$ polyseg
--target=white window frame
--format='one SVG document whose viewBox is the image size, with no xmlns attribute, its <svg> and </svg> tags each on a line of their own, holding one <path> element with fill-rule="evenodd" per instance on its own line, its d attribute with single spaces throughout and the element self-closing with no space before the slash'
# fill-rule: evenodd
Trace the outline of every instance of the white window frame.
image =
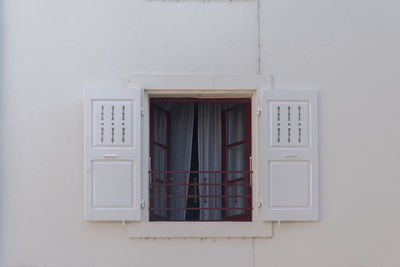
<svg viewBox="0 0 400 267">
<path fill-rule="evenodd" d="M 142 197 L 143 205 L 141 213 L 142 222 L 130 222 L 130 238 L 183 238 L 188 237 L 203 238 L 226 237 L 272 237 L 272 222 L 262 221 L 260 204 L 261 194 L 260 166 L 258 162 L 260 157 L 260 142 L 259 138 L 260 128 L 260 120 L 258 115 L 260 103 L 260 90 L 271 89 L 271 77 L 267 75 L 132 75 L 129 82 L 131 88 L 142 91 L 142 119 L 141 123 L 142 149 Z M 252 168 L 253 172 L 252 191 L 252 222 L 149 222 L 149 173 L 149 110 L 151 97 L 185 97 L 208 98 L 251 98 L 252 110 Z"/>
</svg>

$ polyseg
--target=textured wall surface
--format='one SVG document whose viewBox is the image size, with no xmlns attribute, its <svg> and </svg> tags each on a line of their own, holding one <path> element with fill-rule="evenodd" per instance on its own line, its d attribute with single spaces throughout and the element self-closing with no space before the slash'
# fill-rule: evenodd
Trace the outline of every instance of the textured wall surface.
<svg viewBox="0 0 400 267">
<path fill-rule="evenodd" d="M 398 241 L 400 237 L 400 182 L 398 173 L 400 124 L 399 91 L 400 2 L 392 0 L 261 0 L 261 72 L 274 74 L 276 88 L 320 88 L 320 222 L 286 223 L 274 224 L 272 239 L 224 239 L 132 240 L 128 238 L 128 227 L 123 228 L 120 223 L 96 223 L 83 221 L 83 87 L 125 86 L 130 73 L 230 73 L 253 74 L 258 71 L 257 1 L 253 0 L 168 1 L 126 0 L 74 0 L 64 1 L 42 0 L 3 0 L 0 9 L 0 83 L 0 144 L 1 148 L 0 183 L 0 266 L 229 266 L 233 267 L 262 266 L 284 267 L 337 266 L 400 266 Z"/>
</svg>

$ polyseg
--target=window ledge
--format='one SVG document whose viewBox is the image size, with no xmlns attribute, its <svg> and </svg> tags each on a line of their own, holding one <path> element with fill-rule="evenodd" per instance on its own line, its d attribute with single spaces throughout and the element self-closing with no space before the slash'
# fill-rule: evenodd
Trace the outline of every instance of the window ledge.
<svg viewBox="0 0 400 267">
<path fill-rule="evenodd" d="M 130 226 L 130 238 L 211 238 L 251 238 L 256 237 L 261 238 L 272 237 L 272 222 L 132 222 Z"/>
</svg>

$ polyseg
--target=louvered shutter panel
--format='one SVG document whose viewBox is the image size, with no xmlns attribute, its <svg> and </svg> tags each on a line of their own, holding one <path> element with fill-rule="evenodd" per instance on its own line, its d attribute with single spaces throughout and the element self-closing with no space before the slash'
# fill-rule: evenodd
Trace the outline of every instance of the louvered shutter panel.
<svg viewBox="0 0 400 267">
<path fill-rule="evenodd" d="M 301 90 L 266 90 L 262 92 L 261 139 L 262 150 L 261 154 L 262 198 L 262 219 L 269 221 L 311 221 L 319 219 L 318 195 L 318 117 L 317 92 Z"/>
<path fill-rule="evenodd" d="M 85 220 L 126 221 L 140 220 L 141 158 L 141 127 L 140 103 L 141 95 L 140 90 L 128 89 L 87 89 L 85 99 Z"/>
</svg>

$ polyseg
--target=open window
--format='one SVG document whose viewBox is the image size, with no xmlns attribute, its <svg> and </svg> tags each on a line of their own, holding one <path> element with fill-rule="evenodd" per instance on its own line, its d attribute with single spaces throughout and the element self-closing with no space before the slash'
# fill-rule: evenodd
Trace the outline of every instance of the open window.
<svg viewBox="0 0 400 267">
<path fill-rule="evenodd" d="M 211 75 L 140 75 L 133 78 L 130 89 L 107 88 L 86 90 L 85 105 L 85 220 L 132 221 L 131 237 L 260 237 L 271 236 L 272 227 L 268 221 L 279 221 L 318 220 L 318 117 L 317 92 L 304 90 L 268 90 L 269 84 L 265 76 Z M 161 221 L 169 223 L 153 223 L 148 221 Z M 151 156 L 151 164 L 146 163 Z M 250 155 L 254 158 L 251 165 Z"/>
<path fill-rule="evenodd" d="M 150 194 L 150 221 L 251 221 L 252 215 L 252 198 L 250 161 L 251 151 L 251 108 L 250 99 L 234 99 L 152 98 L 150 102 L 150 149 L 151 165 L 149 186 Z"/>
</svg>

